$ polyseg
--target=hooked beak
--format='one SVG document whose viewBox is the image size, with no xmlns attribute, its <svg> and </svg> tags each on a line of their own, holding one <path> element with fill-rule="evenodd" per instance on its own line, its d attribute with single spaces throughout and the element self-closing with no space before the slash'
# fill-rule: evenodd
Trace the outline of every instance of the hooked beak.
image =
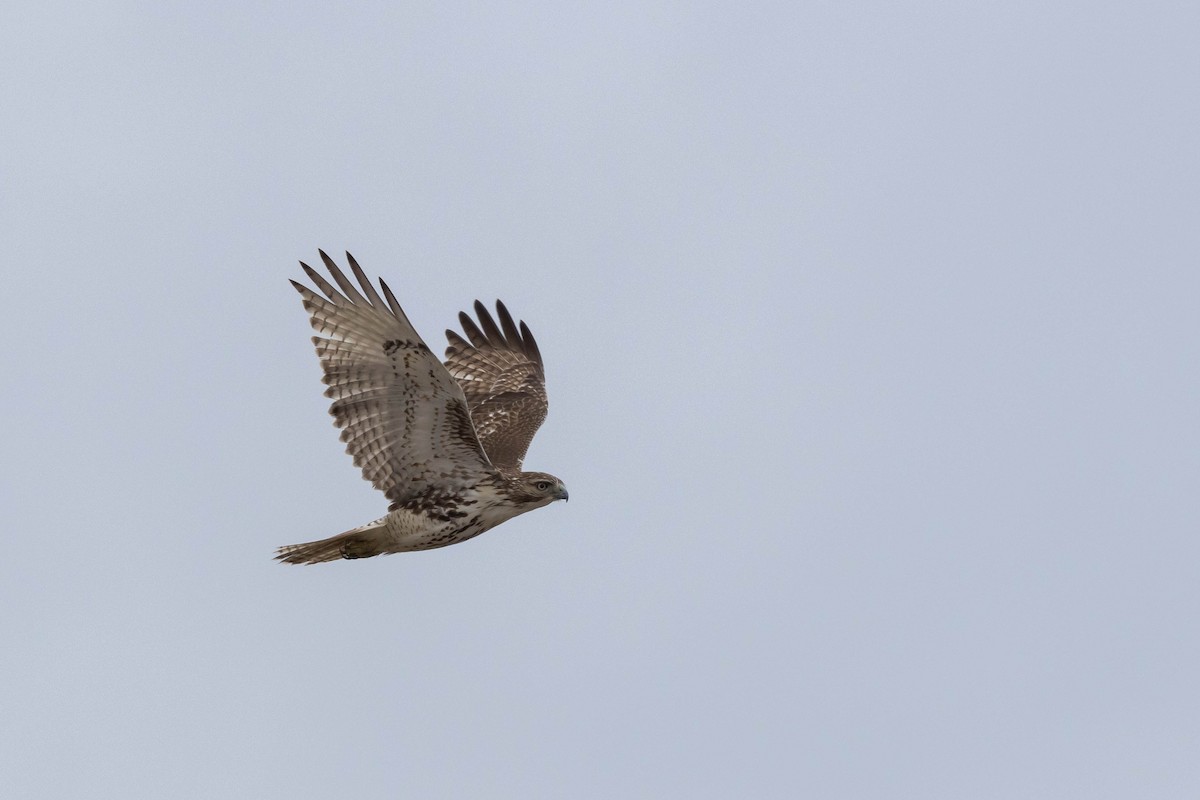
<svg viewBox="0 0 1200 800">
<path fill-rule="evenodd" d="M 556 499 L 560 499 L 565 501 L 569 500 L 569 495 L 566 487 L 560 484 L 557 491 L 556 495 Z"/>
</svg>

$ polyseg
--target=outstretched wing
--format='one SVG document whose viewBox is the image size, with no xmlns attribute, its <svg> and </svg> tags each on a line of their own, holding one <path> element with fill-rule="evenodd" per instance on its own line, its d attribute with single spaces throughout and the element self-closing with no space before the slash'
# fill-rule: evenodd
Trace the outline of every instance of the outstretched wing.
<svg viewBox="0 0 1200 800">
<path fill-rule="evenodd" d="M 532 438 L 545 418 L 548 408 L 542 358 L 534 338 L 523 321 L 517 326 L 503 303 L 496 301 L 499 326 L 481 302 L 476 301 L 474 305 L 479 324 L 463 311 L 458 316 L 469 342 L 453 331 L 447 330 L 446 368 L 463 389 L 477 434 L 492 464 L 501 471 L 510 474 L 520 471 L 522 462 Z"/>
<path fill-rule="evenodd" d="M 367 479 L 396 506 L 432 490 L 452 492 L 495 473 L 475 433 L 463 391 L 415 331 L 387 285 L 380 280 L 386 305 L 351 255 L 346 255 L 361 290 L 361 294 L 324 252 L 319 254 L 341 292 L 302 261 L 301 266 L 325 297 L 294 281 L 315 330 L 324 335 L 312 337 L 324 372 L 325 394 L 334 400 L 330 408 L 346 448 Z"/>
</svg>

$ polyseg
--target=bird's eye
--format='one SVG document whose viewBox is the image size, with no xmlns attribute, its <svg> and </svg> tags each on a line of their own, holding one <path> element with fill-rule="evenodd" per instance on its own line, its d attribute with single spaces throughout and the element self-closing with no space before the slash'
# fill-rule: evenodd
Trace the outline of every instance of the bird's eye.
<svg viewBox="0 0 1200 800">
<path fill-rule="evenodd" d="M 544 491 L 550 488 L 551 484 L 547 481 L 539 481 L 535 483 L 535 488 L 540 491 Z"/>
</svg>

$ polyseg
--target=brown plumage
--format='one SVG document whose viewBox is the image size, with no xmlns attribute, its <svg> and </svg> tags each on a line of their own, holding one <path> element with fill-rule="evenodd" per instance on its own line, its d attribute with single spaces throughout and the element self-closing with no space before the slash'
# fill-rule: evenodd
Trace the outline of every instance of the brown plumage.
<svg viewBox="0 0 1200 800">
<path fill-rule="evenodd" d="M 518 329 L 503 302 L 497 301 L 498 326 L 483 304 L 476 300 L 474 306 L 480 325 L 464 312 L 460 312 L 459 319 L 469 342 L 452 330 L 445 330 L 448 341 L 445 366 L 463 390 L 475 429 L 483 448 L 494 466 L 506 474 L 519 472 L 530 442 L 546 416 L 548 407 L 542 359 L 535 340 L 523 321 Z"/>
<path fill-rule="evenodd" d="M 387 517 L 327 539 L 279 548 L 277 558 L 289 563 L 310 563 L 440 547 L 464 541 L 512 517 L 568 496 L 561 481 L 545 473 L 520 471 L 525 454 L 547 411 L 543 359 L 525 322 L 515 323 L 505 306 L 497 300 L 498 323 L 481 303 L 475 302 L 478 324 L 463 312 L 460 317 L 467 339 L 449 330 L 446 365 L 441 364 L 414 329 L 387 285 L 380 280 L 381 297 L 349 252 L 346 257 L 359 286 L 355 286 L 323 251 L 319 253 L 337 288 L 304 262 L 301 267 L 324 296 L 293 280 L 315 329 L 324 336 L 313 337 L 332 403 L 330 409 L 347 450 L 365 477 L 390 500 Z"/>
</svg>

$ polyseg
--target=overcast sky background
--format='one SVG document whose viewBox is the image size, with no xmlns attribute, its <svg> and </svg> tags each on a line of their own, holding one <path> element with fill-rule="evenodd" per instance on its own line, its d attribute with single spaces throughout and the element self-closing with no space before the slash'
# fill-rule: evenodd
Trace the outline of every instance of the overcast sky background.
<svg viewBox="0 0 1200 800">
<path fill-rule="evenodd" d="M 37 3 L 9 9 L 0 35 L 0 204 L 6 325 L 0 588 L 0 781 L 12 798 L 764 797 L 939 798 L 1185 797 L 1200 793 L 1200 371 L 1200 68 L 1196 3 L 639 3 L 596 4 Z M 386 508 L 336 440 L 300 300 L 287 282 L 320 247 L 386 278 L 432 348 L 472 300 L 500 298 L 534 330 L 546 359 L 552 410 L 525 464 L 561 476 L 572 497 L 451 549 L 300 568 L 271 561 L 274 546 L 328 536 L 378 517 Z"/>
</svg>

